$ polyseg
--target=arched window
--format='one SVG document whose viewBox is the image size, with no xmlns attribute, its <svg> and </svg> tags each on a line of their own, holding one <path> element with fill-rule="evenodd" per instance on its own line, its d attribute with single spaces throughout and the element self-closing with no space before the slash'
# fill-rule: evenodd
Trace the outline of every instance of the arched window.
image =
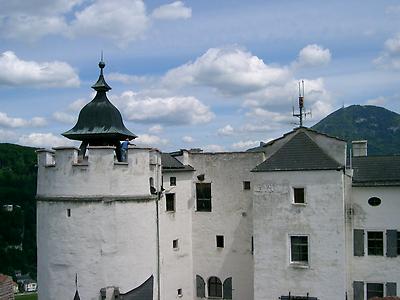
<svg viewBox="0 0 400 300">
<path fill-rule="evenodd" d="M 205 298 L 205 282 L 203 278 L 201 276 L 197 275 L 196 276 L 196 281 L 197 297 L 201 298 Z"/>
<path fill-rule="evenodd" d="M 223 284 L 223 295 L 224 299 L 232 299 L 232 277 L 226 278 Z"/>
<path fill-rule="evenodd" d="M 222 298 L 222 285 L 221 281 L 218 277 L 212 276 L 214 277 L 210 277 L 208 281 L 208 297 L 211 297 Z"/>
</svg>

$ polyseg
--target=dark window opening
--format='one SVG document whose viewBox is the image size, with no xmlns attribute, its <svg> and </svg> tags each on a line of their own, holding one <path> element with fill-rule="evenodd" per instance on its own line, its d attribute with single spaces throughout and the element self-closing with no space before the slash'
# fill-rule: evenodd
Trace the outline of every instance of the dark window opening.
<svg viewBox="0 0 400 300">
<path fill-rule="evenodd" d="M 368 204 L 371 206 L 379 206 L 381 203 L 381 199 L 377 197 L 370 197 L 372 198 L 368 199 Z"/>
<path fill-rule="evenodd" d="M 300 204 L 304 204 L 305 202 L 304 192 L 304 188 L 293 188 L 294 196 L 294 203 Z"/>
<path fill-rule="evenodd" d="M 400 255 L 400 231 L 397 231 L 397 255 Z"/>
<path fill-rule="evenodd" d="M 150 192 L 152 194 L 156 194 L 157 192 L 156 193 L 156 188 L 154 186 L 154 181 L 153 177 L 151 177 L 149 178 Z"/>
<path fill-rule="evenodd" d="M 251 240 L 251 253 L 253 256 L 254 252 L 254 238 L 252 235 Z"/>
<path fill-rule="evenodd" d="M 71 209 L 67 209 L 67 217 L 71 217 Z"/>
<path fill-rule="evenodd" d="M 181 297 L 182 295 L 182 289 L 181 288 L 177 290 L 177 295 Z"/>
<path fill-rule="evenodd" d="M 222 298 L 222 284 L 220 279 L 216 277 L 212 276 L 214 277 L 210 277 L 208 281 L 208 297 L 211 297 Z"/>
<path fill-rule="evenodd" d="M 308 237 L 306 236 L 291 236 L 291 262 L 306 263 L 308 263 Z"/>
<path fill-rule="evenodd" d="M 170 177 L 170 186 L 176 186 L 176 177 Z"/>
<path fill-rule="evenodd" d="M 173 244 L 173 249 L 178 249 L 178 239 L 177 239 L 173 240 L 172 246 Z"/>
<path fill-rule="evenodd" d="M 367 299 L 370 299 L 374 297 L 383 297 L 384 295 L 384 285 L 380 283 L 367 283 Z"/>
<path fill-rule="evenodd" d="M 196 183 L 196 203 L 197 211 L 202 211 L 211 212 L 211 183 Z"/>
<path fill-rule="evenodd" d="M 246 190 L 250 190 L 251 188 L 251 186 L 250 181 L 243 181 L 243 189 Z"/>
<path fill-rule="evenodd" d="M 384 256 L 383 255 L 383 232 L 376 232 L 372 231 L 367 233 L 368 243 L 368 255 Z"/>
<path fill-rule="evenodd" d="M 201 276 L 197 275 L 196 276 L 196 283 L 197 297 L 201 298 L 205 298 L 205 282 L 203 278 Z"/>
<path fill-rule="evenodd" d="M 224 246 L 224 236 L 220 235 L 217 235 L 216 238 L 216 246 L 219 248 L 223 248 Z"/>
<path fill-rule="evenodd" d="M 166 201 L 166 211 L 169 211 L 174 212 L 175 210 L 175 193 L 167 193 L 166 195 L 165 193 Z"/>
</svg>

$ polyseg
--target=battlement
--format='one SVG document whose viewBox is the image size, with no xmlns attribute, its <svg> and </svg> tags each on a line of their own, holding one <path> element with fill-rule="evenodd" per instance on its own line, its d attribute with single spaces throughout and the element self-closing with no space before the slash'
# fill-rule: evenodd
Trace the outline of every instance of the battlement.
<svg viewBox="0 0 400 300">
<path fill-rule="evenodd" d="M 149 148 L 129 147 L 126 162 L 118 162 L 115 156 L 115 147 L 109 146 L 92 146 L 88 148 L 87 155 L 84 159 L 78 155 L 79 149 L 75 147 L 57 147 L 52 150 L 43 149 L 37 150 L 38 160 L 38 181 L 37 194 L 38 198 L 66 197 L 85 198 L 101 196 L 105 197 L 110 196 L 130 197 L 137 198 L 151 196 L 150 189 L 151 184 L 154 188 L 152 192 L 161 190 L 161 157 L 160 153 L 157 149 Z"/>
</svg>

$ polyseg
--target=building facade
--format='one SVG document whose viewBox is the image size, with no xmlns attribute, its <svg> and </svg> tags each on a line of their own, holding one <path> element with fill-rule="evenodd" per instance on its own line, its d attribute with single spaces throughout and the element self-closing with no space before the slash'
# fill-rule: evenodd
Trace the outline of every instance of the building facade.
<svg viewBox="0 0 400 300">
<path fill-rule="evenodd" d="M 90 300 L 107 299 L 143 300 L 202 299 L 273 300 L 282 299 L 343 299 L 366 300 L 374 296 L 399 295 L 400 269 L 399 217 L 400 163 L 398 157 L 367 157 L 365 143 L 356 143 L 356 157 L 346 162 L 346 142 L 302 127 L 259 147 L 243 152 L 205 153 L 198 149 L 161 153 L 155 149 L 130 146 L 125 157 L 120 155 L 116 140 L 132 139 L 136 137 L 124 127 L 120 114 L 104 95 L 111 88 L 106 84 L 102 72 L 105 64 L 100 64 L 101 74 L 94 88 L 97 92 L 96 98 L 82 110 L 77 125 L 64 135 L 83 141 L 80 148 L 59 148 L 38 151 L 38 188 L 37 192 L 38 236 L 38 282 L 40 299 L 72 299 L 73 295 Z"/>
</svg>

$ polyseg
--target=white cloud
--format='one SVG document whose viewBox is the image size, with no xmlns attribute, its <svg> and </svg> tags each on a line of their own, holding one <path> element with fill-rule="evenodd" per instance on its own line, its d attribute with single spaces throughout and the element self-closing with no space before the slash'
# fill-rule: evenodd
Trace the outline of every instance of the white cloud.
<svg viewBox="0 0 400 300">
<path fill-rule="evenodd" d="M 68 106 L 68 110 L 73 112 L 77 112 L 81 110 L 89 101 L 85 99 L 77 99 Z M 94 96 L 93 94 L 93 96 L 92 99 Z"/>
<path fill-rule="evenodd" d="M 77 120 L 77 116 L 63 112 L 54 112 L 53 115 L 52 115 L 55 120 L 60 122 L 63 123 L 68 124 L 72 124 L 76 122 Z"/>
<path fill-rule="evenodd" d="M 74 36 L 97 36 L 103 38 L 111 39 L 119 45 L 124 46 L 142 36 L 143 32 L 148 28 L 149 22 L 144 2 L 140 0 L 97 0 L 82 10 L 75 13 L 75 18 L 71 24 L 70 33 Z"/>
<path fill-rule="evenodd" d="M 331 59 L 331 54 L 329 49 L 325 49 L 320 46 L 315 44 L 310 44 L 312 45 L 308 45 L 302 49 L 299 53 L 298 60 L 295 64 L 299 66 L 310 66 L 312 67 L 325 65 L 329 63 Z"/>
<path fill-rule="evenodd" d="M 107 75 L 107 79 L 111 80 L 109 81 L 114 81 L 121 82 L 121 83 L 129 85 L 130 84 L 142 84 L 147 82 L 151 79 L 145 76 L 140 76 L 125 74 L 115 72 Z"/>
<path fill-rule="evenodd" d="M 384 45 L 384 49 L 380 55 L 373 62 L 379 67 L 387 69 L 391 69 L 400 70 L 400 33 L 398 33 L 398 34 L 391 38 L 385 41 Z"/>
<path fill-rule="evenodd" d="M 47 124 L 46 120 L 44 118 L 40 117 L 35 117 L 30 120 L 26 120 L 21 118 L 17 118 L 9 117 L 6 113 L 0 112 L 0 127 L 14 128 L 29 127 L 41 127 Z"/>
<path fill-rule="evenodd" d="M 290 115 L 284 112 L 282 113 L 270 111 L 266 109 L 258 107 L 255 107 L 245 114 L 250 117 L 255 117 L 260 118 L 272 123 L 272 122 L 285 123 L 289 123 L 293 121 L 293 118 L 290 113 Z"/>
<path fill-rule="evenodd" d="M 188 143 L 192 143 L 194 142 L 194 138 L 190 136 L 183 136 L 182 139 L 183 142 Z"/>
<path fill-rule="evenodd" d="M 224 152 L 225 150 L 225 148 L 223 146 L 215 144 L 210 144 L 203 147 L 203 148 L 205 152 Z"/>
<path fill-rule="evenodd" d="M 163 82 L 166 86 L 177 87 L 187 85 L 201 85 L 214 88 L 224 94 L 231 95 L 235 95 L 239 93 L 245 93 L 254 92 L 276 84 L 280 85 L 289 79 L 290 72 L 285 68 L 270 66 L 264 63 L 261 59 L 238 47 L 228 47 L 226 48 L 211 48 L 204 54 L 194 61 L 171 70 L 163 77 Z"/>
<path fill-rule="evenodd" d="M 0 81 L 0 85 L 21 86 L 54 87 L 74 87 L 79 86 L 79 77 L 71 66 L 64 62 L 55 61 L 51 62 L 43 62 L 41 63 L 33 61 L 27 61 L 19 59 L 12 51 L 6 51 L 0 55 Z"/>
<path fill-rule="evenodd" d="M 73 141 L 61 136 L 57 136 L 51 133 L 29 133 L 31 134 L 21 136 L 18 140 L 18 144 L 35 147 L 43 147 L 48 148 L 60 146 L 71 146 L 76 144 L 77 143 Z"/>
<path fill-rule="evenodd" d="M 8 130 L 5 130 L 0 128 L 0 140 L 3 142 L 8 142 L 15 143 L 16 140 L 18 135 L 16 132 Z"/>
<path fill-rule="evenodd" d="M 260 142 L 258 141 L 247 140 L 245 141 L 240 141 L 232 144 L 232 148 L 236 150 L 246 150 L 250 148 L 252 148 L 258 146 Z"/>
<path fill-rule="evenodd" d="M 275 130 L 274 126 L 270 125 L 264 125 L 266 124 L 261 125 L 257 124 L 246 124 L 240 128 L 240 131 L 245 132 L 267 132 L 273 130 Z"/>
<path fill-rule="evenodd" d="M 111 97 L 113 100 L 121 110 L 127 120 L 138 122 L 147 123 L 153 122 L 163 124 L 176 125 L 197 124 L 210 122 L 214 118 L 214 114 L 210 110 L 210 109 L 196 98 L 191 96 L 185 97 L 181 96 L 169 97 L 163 97 L 154 98 L 141 95 L 131 91 L 127 91 L 118 96 Z"/>
<path fill-rule="evenodd" d="M 141 146 L 157 146 L 169 144 L 167 139 L 163 139 L 157 136 L 153 135 L 143 134 L 139 134 L 137 138 L 133 141 L 133 143 Z"/>
<path fill-rule="evenodd" d="M 175 19 L 187 19 L 191 17 L 192 13 L 192 12 L 191 8 L 185 7 L 184 3 L 181 1 L 176 1 L 174 2 L 169 4 L 163 5 L 153 10 L 152 16 L 156 19 L 174 20 Z"/>
<path fill-rule="evenodd" d="M 387 99 L 385 97 L 381 96 L 379 96 L 379 97 L 367 100 L 366 103 L 369 105 L 376 105 L 381 106 L 385 105 Z"/>
<path fill-rule="evenodd" d="M 162 132 L 163 132 L 163 127 L 159 124 L 157 124 L 155 125 L 151 127 L 150 127 L 148 131 L 151 133 L 158 134 Z"/>
<path fill-rule="evenodd" d="M 217 134 L 223 136 L 228 136 L 233 135 L 234 131 L 234 128 L 229 124 L 227 125 L 222 128 L 218 129 Z"/>
</svg>

